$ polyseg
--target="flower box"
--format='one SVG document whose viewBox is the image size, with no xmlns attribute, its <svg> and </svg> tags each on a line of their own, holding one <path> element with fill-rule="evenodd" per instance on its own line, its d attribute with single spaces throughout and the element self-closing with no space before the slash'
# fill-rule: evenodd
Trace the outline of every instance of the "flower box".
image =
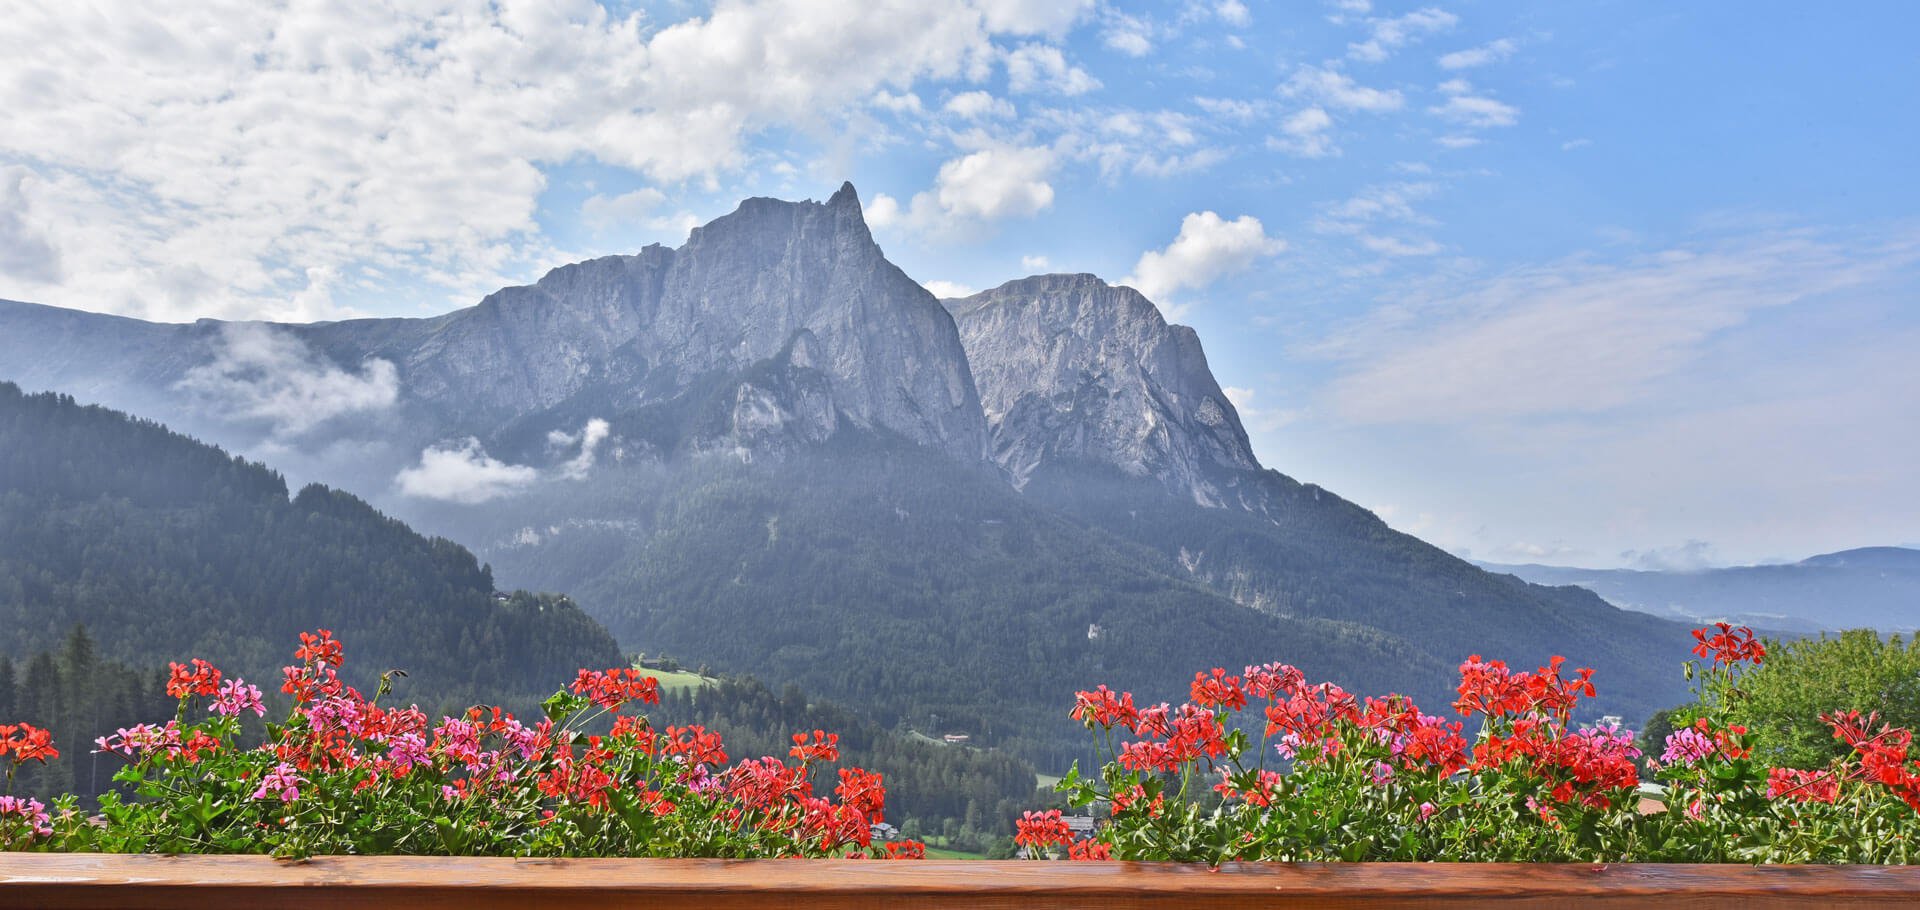
<svg viewBox="0 0 1920 910">
<path fill-rule="evenodd" d="M 282 908 L 406 906 L 409 910 L 519 908 L 532 906 L 736 908 L 967 907 L 1097 908 L 1158 907 L 1232 908 L 1563 907 L 1570 901 L 1604 907 L 1884 907 L 1920 905 L 1920 867 L 1804 866 L 1348 863 L 1344 864 L 1230 864 L 1214 871 L 1203 865 L 1105 862 L 1067 863 L 936 861 L 906 863 L 842 860 L 723 860 L 529 859 L 450 857 L 319 857 L 300 862 L 257 856 L 185 856 L 0 853 L 0 907 Z"/>
</svg>

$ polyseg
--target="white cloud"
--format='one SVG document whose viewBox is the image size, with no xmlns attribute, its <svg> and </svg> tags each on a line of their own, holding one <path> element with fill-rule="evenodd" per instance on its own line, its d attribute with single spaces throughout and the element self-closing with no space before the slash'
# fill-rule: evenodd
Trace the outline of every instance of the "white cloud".
<svg viewBox="0 0 1920 910">
<path fill-rule="evenodd" d="M 1691 539 L 1677 545 L 1625 551 L 1620 554 L 1620 558 L 1628 567 L 1646 571 L 1697 571 L 1714 567 L 1718 562 L 1713 544 L 1700 539 Z"/>
<path fill-rule="evenodd" d="M 1260 115 L 1264 107 L 1262 103 L 1241 99 L 1205 97 L 1193 98 L 1194 104 L 1217 119 L 1241 122 L 1251 121 Z"/>
<path fill-rule="evenodd" d="M 1247 7 L 1239 0 L 1219 0 L 1213 7 L 1215 15 L 1223 22 L 1233 26 L 1243 28 L 1251 24 L 1251 16 Z"/>
<path fill-rule="evenodd" d="M 10 7 L 0 30 L 0 109 L 7 112 L 0 157 L 30 171 L 30 223 L 49 226 L 41 241 L 62 254 L 60 280 L 35 291 L 60 304 L 167 320 L 199 316 L 329 318 L 351 313 L 332 296 L 378 276 L 404 273 L 461 301 L 506 282 L 552 255 L 533 216 L 547 184 L 541 168 L 582 160 L 631 171 L 653 183 L 714 179 L 752 164 L 746 140 L 768 128 L 842 125 L 927 79 L 984 79 L 1000 55 L 995 38 L 1059 35 L 1093 10 L 1091 0 L 863 3 L 850 0 L 718 0 L 702 16 L 667 25 L 648 12 L 617 13 L 580 0 L 530 4 L 459 0 L 286 5 L 217 0 L 186 5 L 123 4 L 104 12 L 87 5 L 39 3 Z M 1033 60 L 1036 75 L 1082 91 L 1091 79 L 1075 68 L 1046 72 L 1050 60 Z M 313 312 L 293 312 L 288 302 L 304 292 Z M 312 286 L 312 276 L 327 277 L 334 295 Z"/>
<path fill-rule="evenodd" d="M 610 197 L 599 193 L 584 200 L 580 207 L 581 220 L 590 227 L 602 229 L 640 222 L 652 214 L 667 198 L 660 190 L 649 187 L 643 187 L 626 193 Z"/>
<path fill-rule="evenodd" d="M 1203 287 L 1228 274 L 1246 269 L 1261 259 L 1275 255 L 1284 250 L 1285 242 L 1268 236 L 1258 218 L 1246 214 L 1229 222 L 1210 210 L 1187 215 L 1175 240 L 1164 249 L 1142 253 L 1131 274 L 1121 282 L 1158 301 L 1181 289 Z"/>
<path fill-rule="evenodd" d="M 957 94 L 948 99 L 942 108 L 947 112 L 966 119 L 997 118 L 1010 118 L 1016 115 L 1015 107 L 1008 101 L 995 96 L 988 92 L 976 90 Z"/>
<path fill-rule="evenodd" d="M 1042 255 L 1026 255 L 1021 258 L 1020 263 L 1022 269 L 1029 273 L 1040 273 L 1046 271 L 1050 265 L 1049 257 Z"/>
<path fill-rule="evenodd" d="M 1333 125 L 1331 117 L 1321 107 L 1310 107 L 1297 112 L 1286 119 L 1281 126 L 1282 137 L 1275 137 L 1271 144 L 1275 148 L 1301 157 L 1312 158 L 1325 157 L 1336 152 L 1329 131 Z"/>
<path fill-rule="evenodd" d="M 386 411 L 397 401 L 399 385 L 395 366 L 386 360 L 368 359 L 357 372 L 342 368 L 322 358 L 297 337 L 285 331 L 258 324 L 236 323 L 223 325 L 213 343 L 213 359 L 189 369 L 173 388 L 193 398 L 196 408 L 224 419 L 266 423 L 276 438 L 294 437 L 337 417 Z"/>
<path fill-rule="evenodd" d="M 1149 20 L 1114 11 L 1109 14 L 1102 32 L 1102 39 L 1105 46 L 1131 57 L 1143 57 L 1151 53 L 1154 47 L 1153 38 L 1155 29 Z"/>
<path fill-rule="evenodd" d="M 863 203 L 863 218 L 871 227 L 882 229 L 902 224 L 908 213 L 902 209 L 897 200 L 886 194 L 876 194 Z"/>
<path fill-rule="evenodd" d="M 1063 36 L 1071 27 L 1094 9 L 1096 0 L 981 0 L 978 4 L 986 19 L 986 25 L 991 31 L 1056 37 Z M 867 4 L 855 4 L 855 8 L 862 8 Z"/>
<path fill-rule="evenodd" d="M 1592 140 L 1585 138 L 1572 139 L 1561 144 L 1562 151 L 1571 151 L 1590 146 L 1592 145 Z"/>
<path fill-rule="evenodd" d="M 1055 193 L 1048 179 L 1055 165 L 1054 153 L 1046 147 L 995 146 L 944 162 L 930 191 L 917 193 L 906 206 L 886 194 L 877 194 L 865 207 L 865 218 L 876 228 L 902 226 L 923 231 L 953 230 L 969 225 L 1015 217 L 1031 217 L 1051 206 Z"/>
<path fill-rule="evenodd" d="M 562 476 L 572 480 L 584 479 L 590 472 L 596 461 L 599 447 L 610 436 L 610 424 L 602 418 L 591 418 L 577 434 L 557 430 L 549 431 L 548 442 L 550 450 L 564 452 L 579 447 L 573 457 L 562 464 L 559 469 Z"/>
<path fill-rule="evenodd" d="M 1274 432 L 1304 416 L 1298 409 L 1272 408 L 1262 408 L 1255 405 L 1257 391 L 1251 388 L 1229 386 L 1222 389 L 1240 417 L 1244 426 L 1255 432 L 1268 433 Z"/>
<path fill-rule="evenodd" d="M 1095 162 L 1102 179 L 1112 184 L 1127 174 L 1159 178 L 1206 169 L 1226 158 L 1227 149 L 1204 144 L 1202 133 L 1208 129 L 1208 123 L 1185 112 L 1166 110 L 1141 110 L 1129 108 L 1082 108 L 1068 111 L 1054 109 L 1041 111 L 1037 123 L 1057 132 L 1053 145 L 1057 159 Z"/>
<path fill-rule="evenodd" d="M 1429 112 L 1448 120 L 1473 128 L 1500 127 L 1512 126 L 1518 122 L 1519 110 L 1514 107 L 1490 98 L 1463 94 L 1453 94 L 1444 104 L 1428 108 Z"/>
<path fill-rule="evenodd" d="M 1346 200 L 1326 206 L 1312 224 L 1318 233 L 1353 236 L 1364 249 L 1379 255 L 1393 257 L 1428 256 L 1441 252 L 1445 247 L 1428 237 L 1385 235 L 1377 232 L 1381 225 L 1433 226 L 1438 222 L 1414 209 L 1414 203 L 1431 196 L 1439 190 L 1438 184 L 1427 182 L 1400 182 L 1367 187 Z"/>
<path fill-rule="evenodd" d="M 1885 242 L 1841 243 L 1795 233 L 1738 237 L 1712 246 L 1679 248 L 1609 264 L 1579 258 L 1518 270 L 1449 292 L 1434 292 L 1385 307 L 1317 349 L 1348 364 L 1328 390 L 1332 410 L 1353 423 L 1464 423 L 1472 420 L 1601 413 L 1646 399 L 1662 379 L 1694 361 L 1705 343 L 1763 309 L 1779 307 L 1870 282 L 1920 261 L 1920 236 Z"/>
<path fill-rule="evenodd" d="M 1517 45 L 1510 39 L 1503 38 L 1478 47 L 1446 54 L 1440 57 L 1437 62 L 1443 69 L 1454 70 L 1478 67 L 1506 59 L 1512 55 Z"/>
<path fill-rule="evenodd" d="M 1283 94 L 1338 109 L 1378 113 L 1400 109 L 1404 104 L 1404 97 L 1396 90 L 1381 90 L 1359 85 L 1350 76 L 1329 68 L 1302 66 L 1280 87 Z"/>
<path fill-rule="evenodd" d="M 993 220 L 1009 217 L 1030 217 L 1051 206 L 1055 193 L 1047 178 L 1053 167 L 1053 155 L 1045 148 L 1000 147 L 981 150 L 943 164 L 936 179 L 935 196 L 942 210 L 962 218 Z"/>
<path fill-rule="evenodd" d="M 958 298 L 967 297 L 976 293 L 976 289 L 960 283 L 941 280 L 923 282 L 922 286 L 938 298 Z"/>
<path fill-rule="evenodd" d="M 1427 7 L 1397 17 L 1368 19 L 1370 34 L 1367 41 L 1349 44 L 1349 57 L 1368 62 L 1380 62 L 1386 60 L 1396 50 L 1422 37 L 1450 29 L 1458 23 L 1458 17 L 1442 9 Z"/>
<path fill-rule="evenodd" d="M 1043 44 L 1026 44 L 1007 54 L 1005 62 L 1008 78 L 1008 90 L 1015 94 L 1020 94 L 1047 91 L 1069 96 L 1080 95 L 1100 87 L 1100 82 L 1082 69 L 1068 63 L 1060 48 Z"/>
<path fill-rule="evenodd" d="M 1412 240 L 1386 236 L 1363 234 L 1358 238 L 1361 244 L 1370 251 L 1383 255 L 1397 257 L 1430 256 L 1441 252 L 1445 247 L 1430 238 L 1412 239 Z"/>
<path fill-rule="evenodd" d="M 870 103 L 877 108 L 899 114 L 918 114 L 924 111 L 923 103 L 919 95 L 911 91 L 896 93 L 882 89 L 874 93 Z"/>
<path fill-rule="evenodd" d="M 1439 185 L 1431 182 L 1399 182 L 1367 187 L 1345 200 L 1324 207 L 1323 214 L 1314 221 L 1315 229 L 1322 233 L 1357 234 L 1368 224 L 1383 221 L 1424 224 L 1432 224 L 1432 220 L 1417 212 L 1414 203 L 1432 196 L 1440 189 Z"/>
<path fill-rule="evenodd" d="M 25 282 L 30 286 L 58 284 L 62 275 L 59 252 L 50 242 L 43 228 L 34 224 L 33 204 L 25 188 L 27 183 L 33 179 L 31 172 L 21 167 L 0 168 L 0 276 Z"/>
<path fill-rule="evenodd" d="M 422 451 L 420 464 L 402 469 L 395 478 L 398 489 L 405 496 L 468 504 L 478 504 L 518 493 L 538 479 L 538 471 L 532 467 L 505 463 L 488 455 L 477 439 L 470 437 L 456 444 L 430 447 Z"/>
<path fill-rule="evenodd" d="M 1483 142 L 1480 138 L 1468 135 L 1450 134 L 1437 137 L 1435 142 L 1443 147 L 1451 149 L 1461 149 L 1476 146 Z"/>
</svg>

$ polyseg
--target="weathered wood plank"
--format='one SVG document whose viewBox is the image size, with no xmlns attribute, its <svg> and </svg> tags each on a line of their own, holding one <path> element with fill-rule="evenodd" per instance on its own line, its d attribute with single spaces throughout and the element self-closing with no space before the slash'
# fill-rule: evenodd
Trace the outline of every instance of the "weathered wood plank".
<svg viewBox="0 0 1920 910">
<path fill-rule="evenodd" d="M 909 906 L 1000 908 L 1302 908 L 1561 907 L 1571 901 L 1585 906 L 1707 908 L 1920 906 L 1920 868 L 1907 867 L 1447 864 L 1246 864 L 1214 870 L 1192 865 L 1115 863 L 643 860 L 605 859 L 537 860 L 421 857 L 324 857 L 297 863 L 250 856 L 182 857 L 79 854 L 0 854 L 0 907 L 101 908 L 405 907 L 409 910 L 487 910 L 536 906 L 716 908 L 720 910 L 785 907 L 831 910 Z"/>
</svg>

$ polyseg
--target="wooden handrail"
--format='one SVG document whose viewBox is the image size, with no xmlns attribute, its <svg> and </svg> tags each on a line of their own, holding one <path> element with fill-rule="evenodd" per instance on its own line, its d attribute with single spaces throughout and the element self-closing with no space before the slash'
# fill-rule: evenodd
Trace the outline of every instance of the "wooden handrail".
<svg viewBox="0 0 1920 910">
<path fill-rule="evenodd" d="M 181 856 L 0 853 L 0 907 L 105 908 L 405 907 L 409 910 L 485 910 L 539 906 L 681 908 L 685 910 L 920 907 L 1018 908 L 1376 908 L 1478 906 L 1564 908 L 1568 902 L 1605 907 L 1847 907 L 1920 905 L 1920 867 L 1489 864 L 1243 864 L 1214 869 L 1188 864 L 1053 862 L 539 859 L 443 857 L 322 857 L 296 863 L 255 856 Z"/>
</svg>

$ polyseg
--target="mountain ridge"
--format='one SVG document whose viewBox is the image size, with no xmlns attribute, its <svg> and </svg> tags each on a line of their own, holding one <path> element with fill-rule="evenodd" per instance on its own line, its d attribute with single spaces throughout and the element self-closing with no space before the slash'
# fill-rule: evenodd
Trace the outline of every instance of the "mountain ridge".
<svg viewBox="0 0 1920 910">
<path fill-rule="evenodd" d="M 1817 555 L 1791 563 L 1732 566 L 1684 570 L 1600 569 L 1532 564 L 1478 563 L 1483 568 L 1543 584 L 1575 585 L 1590 590 L 1617 606 L 1688 621 L 1728 620 L 1786 632 L 1806 633 L 1867 626 L 1885 632 L 1911 632 L 1920 627 L 1920 549 L 1887 546 L 1858 548 Z"/>
</svg>

